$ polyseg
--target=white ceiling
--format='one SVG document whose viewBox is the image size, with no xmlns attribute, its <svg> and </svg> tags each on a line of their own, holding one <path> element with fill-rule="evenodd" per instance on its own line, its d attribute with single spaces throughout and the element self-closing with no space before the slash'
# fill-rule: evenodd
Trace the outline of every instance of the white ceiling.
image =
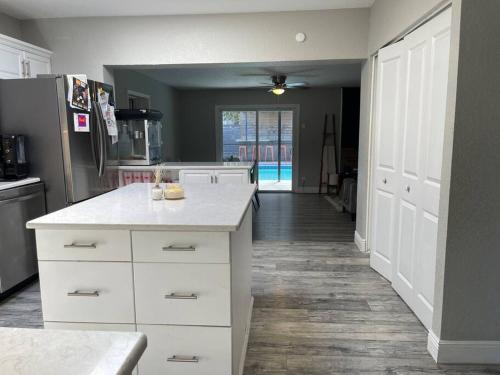
<svg viewBox="0 0 500 375">
<path fill-rule="evenodd" d="M 261 12 L 315 10 L 371 7 L 375 0 L 139 0 L 11 0 L 0 0 L 0 11 L 17 18 L 24 19 L 74 17 L 113 16 L 175 15 L 190 14 L 250 13 Z"/>
<path fill-rule="evenodd" d="M 129 69 L 134 70 L 173 87 L 181 89 L 218 89 L 241 88 L 256 88 L 271 84 L 271 76 L 275 74 L 287 74 L 287 83 L 304 83 L 309 87 L 357 86 L 360 84 L 361 66 L 359 61 L 315 61 L 317 62 L 271 63 L 231 64 L 219 64 L 199 66 L 155 67 L 125 67 Z"/>
</svg>

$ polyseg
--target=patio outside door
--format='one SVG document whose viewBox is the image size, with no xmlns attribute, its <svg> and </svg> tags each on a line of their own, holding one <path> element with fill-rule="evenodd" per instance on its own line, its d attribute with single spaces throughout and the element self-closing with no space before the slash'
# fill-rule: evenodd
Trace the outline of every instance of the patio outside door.
<svg viewBox="0 0 500 375">
<path fill-rule="evenodd" d="M 293 143 L 293 132 L 294 110 L 273 110 L 263 109 L 242 111 L 236 110 L 221 110 L 219 118 L 222 123 L 222 159 L 227 160 L 256 161 L 258 166 L 256 176 L 260 191 L 292 191 Z"/>
</svg>

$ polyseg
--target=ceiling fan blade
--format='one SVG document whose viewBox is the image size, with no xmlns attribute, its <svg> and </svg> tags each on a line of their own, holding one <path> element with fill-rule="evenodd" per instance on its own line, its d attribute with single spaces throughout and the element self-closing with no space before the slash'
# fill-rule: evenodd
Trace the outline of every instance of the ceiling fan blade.
<svg viewBox="0 0 500 375">
<path fill-rule="evenodd" d="M 304 87 L 308 86 L 308 84 L 303 82 L 299 82 L 297 83 L 286 83 L 287 87 Z"/>
<path fill-rule="evenodd" d="M 272 77 L 268 74 L 241 74 L 238 76 L 247 77 Z"/>
</svg>

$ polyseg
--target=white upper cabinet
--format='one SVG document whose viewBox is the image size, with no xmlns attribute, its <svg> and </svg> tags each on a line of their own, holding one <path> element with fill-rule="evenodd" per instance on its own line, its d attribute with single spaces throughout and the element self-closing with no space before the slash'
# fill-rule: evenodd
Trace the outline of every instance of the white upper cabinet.
<svg viewBox="0 0 500 375">
<path fill-rule="evenodd" d="M 50 59 L 52 52 L 16 39 L 6 36 L 0 34 L 0 79 L 29 78 L 35 78 L 39 74 L 49 74 L 51 71 L 51 64 Z"/>
<path fill-rule="evenodd" d="M 26 52 L 24 61 L 25 65 L 25 70 L 26 78 L 36 78 L 38 74 L 49 74 L 51 71 L 50 61 L 50 57 L 38 55 L 32 53 Z"/>
<path fill-rule="evenodd" d="M 1 44 L 1 39 L 0 42 L 0 78 L 3 79 L 15 78 L 19 78 L 23 76 L 23 51 L 19 50 L 6 45 Z"/>
</svg>

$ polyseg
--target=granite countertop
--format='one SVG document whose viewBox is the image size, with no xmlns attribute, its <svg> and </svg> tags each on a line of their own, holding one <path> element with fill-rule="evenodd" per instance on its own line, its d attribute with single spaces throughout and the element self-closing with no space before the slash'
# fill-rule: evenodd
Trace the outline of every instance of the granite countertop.
<svg viewBox="0 0 500 375">
<path fill-rule="evenodd" d="M 227 184 L 207 185 L 203 184 L 183 185 L 185 192 L 185 199 L 177 200 L 165 200 L 155 201 L 150 197 L 153 184 L 135 183 L 41 217 L 27 223 L 27 228 L 42 229 L 119 229 L 152 230 L 207 231 L 235 231 L 239 228 L 256 188 L 254 184 L 231 185 Z"/>
<path fill-rule="evenodd" d="M 130 374 L 134 368 L 145 349 L 147 344 L 146 336 L 142 333 L 134 332 L 108 332 L 13 328 L 0 328 L 0 374 L 19 375 L 48 374 L 52 375 L 125 374 Z"/>
<path fill-rule="evenodd" d="M 23 179 L 19 180 L 0 180 L 0 190 L 3 190 L 12 188 L 26 185 L 39 182 L 41 178 L 33 177 Z"/>
<path fill-rule="evenodd" d="M 163 168 L 171 170 L 203 169 L 251 169 L 255 163 L 252 161 L 247 162 L 167 162 L 159 164 Z M 132 166 L 122 165 L 118 167 L 118 169 L 127 170 L 153 170 L 157 167 L 156 165 L 146 166 Z"/>
</svg>

